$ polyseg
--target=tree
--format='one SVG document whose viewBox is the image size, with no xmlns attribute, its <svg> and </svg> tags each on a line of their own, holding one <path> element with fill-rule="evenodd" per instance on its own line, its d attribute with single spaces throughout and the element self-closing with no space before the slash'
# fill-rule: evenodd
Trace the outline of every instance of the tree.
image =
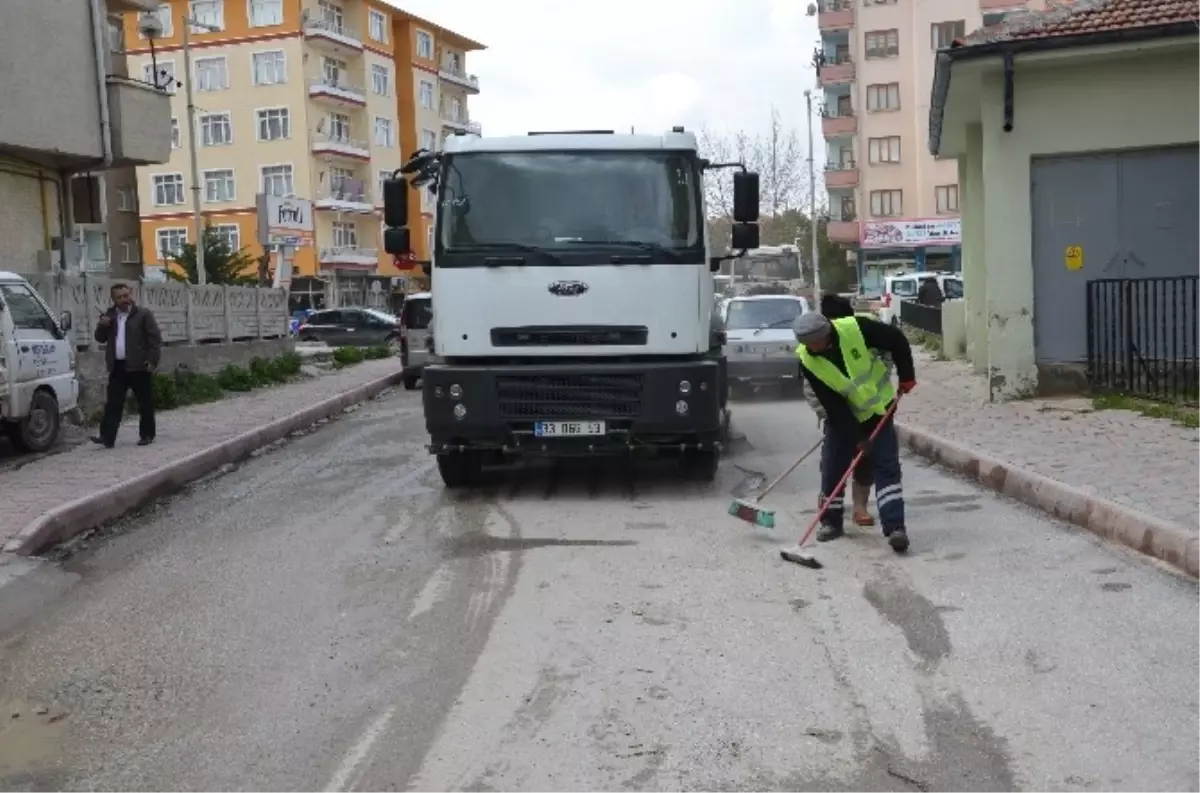
<svg viewBox="0 0 1200 793">
<path fill-rule="evenodd" d="M 235 251 L 231 250 L 224 238 L 215 231 L 211 225 L 206 225 L 202 237 L 204 248 L 204 261 L 207 285 L 240 285 L 247 286 L 259 283 L 260 262 L 243 247 Z M 179 272 L 172 268 L 165 268 L 168 278 L 181 282 L 198 283 L 196 260 L 196 244 L 184 242 L 179 251 L 170 260 L 183 271 Z"/>
</svg>

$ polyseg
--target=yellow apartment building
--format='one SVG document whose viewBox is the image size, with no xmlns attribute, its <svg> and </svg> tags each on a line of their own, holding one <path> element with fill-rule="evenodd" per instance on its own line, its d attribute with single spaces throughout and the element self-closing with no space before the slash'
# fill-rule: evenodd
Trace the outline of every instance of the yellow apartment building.
<svg viewBox="0 0 1200 793">
<path fill-rule="evenodd" d="M 468 99 L 479 92 L 479 80 L 466 71 L 466 55 L 484 46 L 378 0 L 168 0 L 156 10 L 163 32 L 152 41 L 140 34 L 137 14 L 126 15 L 125 34 L 130 74 L 149 82 L 172 83 L 173 149 L 168 163 L 137 169 L 142 245 L 147 270 L 166 265 L 170 251 L 194 239 L 188 135 L 196 135 L 203 216 L 235 249 L 242 247 L 259 256 L 256 198 L 258 192 L 313 200 L 314 244 L 296 252 L 292 285 L 294 307 L 385 304 L 392 284 L 413 270 L 401 270 L 382 249 L 382 181 L 418 147 L 437 148 L 449 133 L 481 130 L 469 117 Z M 410 203 L 416 260 L 426 260 L 432 234 L 432 206 L 428 197 Z M 205 23 L 189 31 L 196 130 L 187 129 L 182 36 L 185 19 Z"/>
</svg>

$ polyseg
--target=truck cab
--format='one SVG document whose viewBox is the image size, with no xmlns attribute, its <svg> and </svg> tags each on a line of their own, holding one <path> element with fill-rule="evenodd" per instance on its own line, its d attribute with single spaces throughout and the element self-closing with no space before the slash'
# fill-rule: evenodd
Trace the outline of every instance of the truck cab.
<svg viewBox="0 0 1200 793">
<path fill-rule="evenodd" d="M 441 153 L 418 152 L 401 171 L 419 189 L 435 190 L 436 215 L 430 271 L 435 359 L 423 369 L 423 404 L 431 450 L 448 487 L 472 482 L 484 461 L 529 455 L 564 456 L 649 451 L 677 453 L 689 469 L 709 478 L 715 475 L 726 423 L 720 346 L 712 344 L 713 276 L 722 259 L 710 256 L 702 182 L 708 163 L 699 157 L 695 136 L 678 127 L 665 135 L 616 135 L 610 132 L 552 133 L 493 138 L 465 135 L 450 137 Z M 734 175 L 741 216 L 734 230 L 735 246 L 758 247 L 758 175 L 743 172 Z M 395 256 L 408 253 L 407 191 L 385 184 L 385 248 Z"/>
<path fill-rule="evenodd" d="M 79 395 L 74 342 L 70 337 L 71 317 L 68 312 L 56 319 L 49 307 L 33 287 L 22 277 L 14 273 L 0 271 L 0 428 L 19 451 L 42 452 L 53 446 L 60 434 L 62 415 L 76 409 Z"/>
</svg>

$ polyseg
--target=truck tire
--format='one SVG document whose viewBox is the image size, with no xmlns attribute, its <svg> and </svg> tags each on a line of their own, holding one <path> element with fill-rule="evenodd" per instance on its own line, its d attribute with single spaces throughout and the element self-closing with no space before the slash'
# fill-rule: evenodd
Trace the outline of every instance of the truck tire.
<svg viewBox="0 0 1200 793">
<path fill-rule="evenodd" d="M 467 452 L 452 452 L 437 455 L 437 465 L 445 487 L 455 489 L 470 487 L 478 481 L 482 470 L 482 460 L 478 454 Z"/>
<path fill-rule="evenodd" d="M 61 427 L 61 416 L 58 403 L 53 393 L 43 389 L 35 392 L 32 397 L 27 418 L 7 424 L 6 430 L 12 444 L 20 451 L 32 453 L 40 453 L 49 450 L 58 439 Z"/>
<path fill-rule="evenodd" d="M 690 479 L 702 482 L 710 482 L 715 481 L 719 466 L 720 454 L 718 448 L 707 448 L 703 449 L 690 449 L 684 452 L 681 462 L 685 475 Z"/>
<path fill-rule="evenodd" d="M 403 376 L 403 383 L 405 390 L 411 391 L 416 389 L 419 376 L 414 374 L 407 374 Z"/>
</svg>

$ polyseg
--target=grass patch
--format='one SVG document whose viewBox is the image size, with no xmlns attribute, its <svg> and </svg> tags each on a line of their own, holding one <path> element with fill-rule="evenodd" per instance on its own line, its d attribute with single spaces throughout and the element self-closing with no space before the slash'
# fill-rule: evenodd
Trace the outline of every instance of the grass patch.
<svg viewBox="0 0 1200 793">
<path fill-rule="evenodd" d="M 360 363 L 366 359 L 366 355 L 362 348 L 347 346 L 343 346 L 334 348 L 332 356 L 336 368 L 341 368 Z"/>
<path fill-rule="evenodd" d="M 1092 397 L 1093 407 L 1097 410 L 1129 410 L 1151 418 L 1164 419 L 1188 428 L 1200 428 L 1200 407 L 1180 403 L 1158 402 L 1121 394 L 1100 394 Z"/>
<path fill-rule="evenodd" d="M 365 353 L 365 358 L 369 360 L 379 360 L 388 358 L 393 356 L 391 348 L 386 345 L 377 345 L 366 348 Z"/>
<path fill-rule="evenodd" d="M 913 346 L 923 347 L 934 355 L 936 360 L 943 361 L 948 359 L 944 352 L 944 345 L 941 337 L 909 326 L 902 326 L 902 331 Z"/>
</svg>

